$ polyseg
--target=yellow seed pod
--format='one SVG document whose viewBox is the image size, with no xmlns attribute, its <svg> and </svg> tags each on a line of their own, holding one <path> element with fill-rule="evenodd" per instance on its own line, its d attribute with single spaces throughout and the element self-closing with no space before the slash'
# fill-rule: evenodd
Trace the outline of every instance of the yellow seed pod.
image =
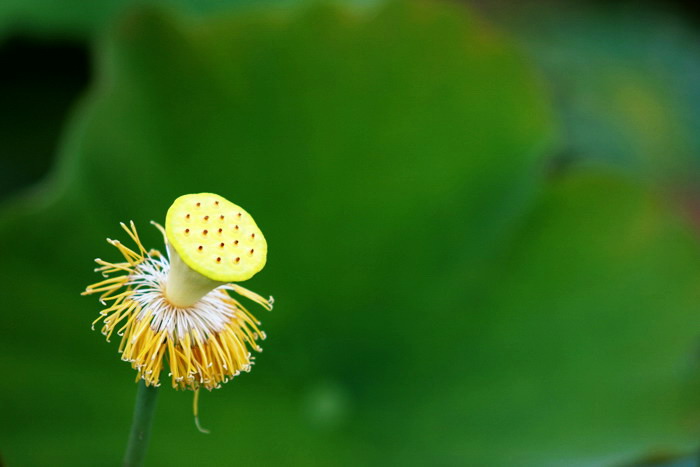
<svg viewBox="0 0 700 467">
<path fill-rule="evenodd" d="M 180 195 L 169 209 L 166 216 L 165 229 L 168 241 L 186 265 L 193 270 L 210 279 L 223 282 L 237 282 L 249 279 L 262 269 L 266 263 L 267 245 L 265 238 L 250 214 L 240 207 L 218 195 L 210 193 Z"/>
</svg>

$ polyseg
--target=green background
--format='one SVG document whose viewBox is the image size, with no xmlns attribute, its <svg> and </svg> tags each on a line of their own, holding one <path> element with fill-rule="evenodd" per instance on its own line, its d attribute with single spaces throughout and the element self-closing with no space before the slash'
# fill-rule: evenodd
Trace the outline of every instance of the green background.
<svg viewBox="0 0 700 467">
<path fill-rule="evenodd" d="M 18 29 L 33 37 L 68 37 L 91 45 L 93 69 L 88 87 L 73 103 L 69 117 L 38 111 L 34 120 L 7 118 L 6 132 L 28 135 L 54 124 L 62 128 L 53 169 L 39 183 L 7 193 L 0 207 L 1 326 L 0 451 L 7 465 L 118 465 L 128 430 L 135 391 L 133 371 L 90 325 L 100 307 L 94 297 L 79 297 L 86 284 L 97 281 L 92 258 L 117 259 L 105 237 L 127 239 L 117 223 L 134 220 L 147 248 L 163 249 L 161 236 L 148 222 L 163 222 L 168 205 L 181 194 L 206 191 L 220 194 L 251 211 L 269 242 L 268 266 L 244 286 L 276 299 L 274 312 L 255 310 L 268 336 L 253 371 L 200 398 L 200 418 L 212 434 L 198 434 L 191 417 L 192 394 L 162 387 L 147 465 L 609 465 L 692 454 L 700 437 L 700 312 L 700 250 L 694 224 L 697 135 L 697 84 L 691 79 L 700 62 L 694 32 L 673 12 L 646 11 L 629 18 L 616 8 L 527 6 L 503 11 L 442 2 L 258 4 L 211 2 L 94 3 L 88 8 L 50 8 L 37 0 L 2 6 L 0 25 L 8 36 Z M 16 160 L 41 157 L 29 141 L 6 148 Z M 22 176 L 22 165 L 11 164 L 6 179 Z"/>
</svg>

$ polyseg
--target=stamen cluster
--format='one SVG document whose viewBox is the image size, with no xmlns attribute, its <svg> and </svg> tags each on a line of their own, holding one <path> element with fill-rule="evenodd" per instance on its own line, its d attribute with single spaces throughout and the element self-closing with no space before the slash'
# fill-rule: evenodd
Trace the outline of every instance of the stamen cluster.
<svg viewBox="0 0 700 467">
<path fill-rule="evenodd" d="M 95 270 L 107 278 L 85 289 L 84 295 L 100 293 L 100 301 L 106 306 L 92 325 L 103 320 L 102 333 L 109 339 L 116 332 L 121 338 L 119 349 L 123 361 L 127 361 L 138 371 L 136 380 L 143 379 L 147 385 L 159 386 L 161 373 L 167 360 L 172 386 L 179 389 L 217 388 L 242 371 L 249 371 L 254 361 L 250 350 L 262 351 L 257 341 L 265 338 L 265 334 L 258 327 L 261 323 L 229 292 L 234 292 L 254 301 L 267 309 L 272 310 L 272 297 L 268 300 L 236 284 L 225 283 L 215 288 L 193 304 L 185 307 L 175 305 L 168 300 L 166 292 L 167 280 L 171 262 L 157 250 L 145 251 L 132 221 L 131 226 L 121 225 L 138 247 L 138 251 L 134 251 L 115 240 L 108 240 L 123 256 L 124 262 L 113 263 L 97 259 L 99 267 Z"/>
</svg>

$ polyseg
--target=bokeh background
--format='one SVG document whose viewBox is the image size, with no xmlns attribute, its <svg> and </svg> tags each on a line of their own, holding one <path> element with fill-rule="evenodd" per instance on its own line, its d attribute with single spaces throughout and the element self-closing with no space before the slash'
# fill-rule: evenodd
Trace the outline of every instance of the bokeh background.
<svg viewBox="0 0 700 467">
<path fill-rule="evenodd" d="M 133 371 L 90 325 L 100 307 L 95 299 L 78 294 L 95 279 L 93 258 L 117 258 L 104 238 L 125 238 L 117 223 L 134 220 L 148 248 L 162 248 L 162 238 L 147 222 L 163 220 L 168 206 L 180 194 L 205 191 L 219 193 L 251 211 L 269 241 L 268 266 L 245 286 L 276 299 L 274 312 L 257 312 L 268 335 L 253 371 L 200 398 L 201 420 L 213 433 L 198 434 L 191 415 L 192 394 L 162 387 L 147 465 L 457 465 L 482 466 L 693 465 L 700 439 L 700 50 L 697 7 L 691 2 L 324 1 L 156 0 L 151 1 L 3 0 L 0 4 L 0 415 L 0 455 L 7 466 L 119 466 L 130 422 L 136 388 Z"/>
</svg>

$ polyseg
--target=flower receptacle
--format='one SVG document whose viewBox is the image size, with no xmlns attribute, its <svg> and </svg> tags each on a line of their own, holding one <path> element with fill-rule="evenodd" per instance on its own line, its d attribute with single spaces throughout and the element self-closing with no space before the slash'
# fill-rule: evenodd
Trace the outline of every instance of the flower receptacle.
<svg viewBox="0 0 700 467">
<path fill-rule="evenodd" d="M 184 308 L 193 305 L 205 295 L 215 288 L 226 283 L 211 279 L 195 271 L 185 264 L 175 249 L 171 245 L 167 245 L 170 262 L 170 268 L 163 293 L 168 301 L 174 306 Z"/>
</svg>

